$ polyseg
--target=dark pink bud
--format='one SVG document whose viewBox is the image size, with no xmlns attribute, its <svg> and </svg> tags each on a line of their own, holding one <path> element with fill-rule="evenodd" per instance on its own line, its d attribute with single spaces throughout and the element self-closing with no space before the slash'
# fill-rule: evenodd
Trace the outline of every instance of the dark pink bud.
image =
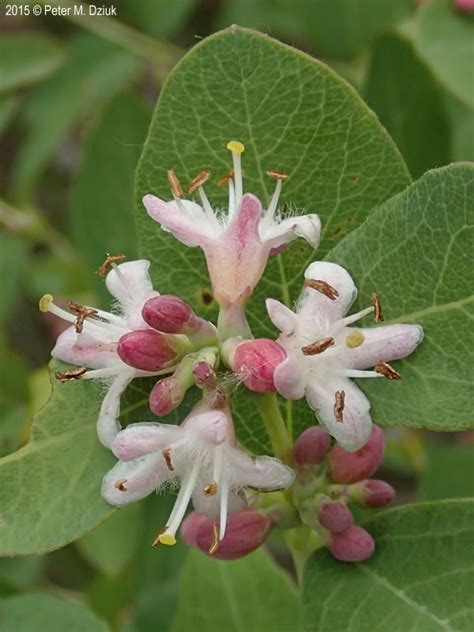
<svg viewBox="0 0 474 632">
<path fill-rule="evenodd" d="M 286 357 L 285 351 L 275 342 L 269 339 L 257 339 L 240 343 L 236 348 L 231 361 L 232 369 L 249 389 L 256 392 L 273 392 L 277 390 L 274 383 L 274 372 L 276 368 Z"/>
<path fill-rule="evenodd" d="M 297 465 L 316 465 L 322 463 L 330 446 L 330 439 L 328 433 L 320 426 L 312 426 L 308 428 L 299 436 L 294 445 L 294 460 Z"/>
<path fill-rule="evenodd" d="M 374 424 L 371 436 L 366 444 L 358 450 L 350 453 L 341 448 L 339 445 L 334 446 L 329 453 L 328 460 L 328 472 L 331 479 L 337 483 L 353 483 L 370 477 L 376 470 L 379 466 L 382 460 L 384 451 L 384 438 L 382 430 Z"/>
<path fill-rule="evenodd" d="M 193 548 L 198 548 L 197 540 L 199 529 L 202 524 L 208 520 L 207 516 L 200 514 L 196 512 L 192 512 L 185 518 L 181 525 L 180 530 L 181 535 L 183 539 L 187 545 Z"/>
<path fill-rule="evenodd" d="M 152 412 L 158 416 L 163 416 L 173 411 L 182 401 L 185 395 L 185 391 L 175 376 L 173 375 L 160 380 L 156 383 L 151 392 L 149 398 L 149 405 Z"/>
<path fill-rule="evenodd" d="M 457 10 L 462 13 L 468 14 L 474 12 L 474 0 L 454 0 L 454 5 Z"/>
<path fill-rule="evenodd" d="M 119 357 L 127 364 L 137 369 L 148 371 L 157 371 L 176 357 L 176 353 L 170 346 L 165 336 L 157 331 L 149 329 L 150 330 L 139 330 L 133 331 L 122 336 L 118 341 L 117 350 Z"/>
<path fill-rule="evenodd" d="M 269 535 L 273 525 L 271 519 L 264 513 L 250 508 L 245 510 L 229 514 L 227 521 L 225 536 L 214 551 L 212 557 L 228 560 L 242 557 L 253 551 L 262 545 Z M 215 533 L 219 526 L 219 520 L 214 518 L 208 518 L 199 525 L 196 541 L 198 548 L 203 552 L 207 554 L 215 548 Z"/>
<path fill-rule="evenodd" d="M 171 295 L 161 295 L 149 299 L 145 303 L 142 310 L 142 317 L 150 326 L 159 331 L 166 333 L 181 333 L 187 323 L 194 314 L 190 306 L 178 297 Z"/>
<path fill-rule="evenodd" d="M 349 528 L 353 523 L 353 518 L 352 514 L 345 504 L 335 501 L 326 501 L 320 507 L 318 513 L 318 518 L 321 525 L 332 533 L 339 533 Z"/>
<path fill-rule="evenodd" d="M 195 384 L 200 388 L 207 388 L 205 389 L 213 388 L 216 384 L 216 377 L 213 366 L 209 362 L 201 361 L 196 364 L 193 368 L 193 376 Z"/>
<path fill-rule="evenodd" d="M 374 508 L 386 506 L 392 501 L 396 493 L 393 487 L 389 484 L 381 480 L 372 479 L 367 481 L 363 487 L 363 491 L 361 503 L 365 506 Z"/>
<path fill-rule="evenodd" d="M 334 557 L 339 560 L 349 562 L 360 562 L 369 558 L 374 553 L 375 545 L 373 538 L 363 528 L 353 525 L 341 533 L 336 533 L 332 534 L 328 548 Z"/>
</svg>

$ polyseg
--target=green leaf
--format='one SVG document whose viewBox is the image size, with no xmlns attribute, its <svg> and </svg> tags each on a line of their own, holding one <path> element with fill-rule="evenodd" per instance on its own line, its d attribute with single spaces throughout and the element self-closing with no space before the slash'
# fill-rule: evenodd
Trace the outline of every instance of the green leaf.
<svg viewBox="0 0 474 632">
<path fill-rule="evenodd" d="M 71 224 L 72 236 L 79 250 L 85 257 L 91 277 L 105 258 L 106 253 L 125 253 L 130 260 L 137 257 L 136 233 L 133 214 L 134 196 L 133 181 L 135 169 L 146 134 L 150 116 L 148 110 L 142 102 L 132 95 L 119 95 L 105 108 L 98 124 L 88 137 L 85 147 L 81 168 L 72 193 Z M 103 281 L 96 277 L 99 290 L 103 297 L 107 296 Z"/>
<path fill-rule="evenodd" d="M 73 40 L 67 61 L 62 67 L 34 91 L 25 106 L 24 118 L 28 128 L 28 134 L 18 153 L 14 168 L 13 189 L 16 195 L 23 199 L 27 199 L 46 164 L 54 154 L 61 141 L 79 121 L 86 120 L 92 110 L 125 85 L 135 79 L 140 68 L 139 62 L 119 47 L 89 35 L 82 35 Z"/>
<path fill-rule="evenodd" d="M 397 366 L 403 377 L 401 381 L 377 380 L 360 380 L 359 384 L 368 395 L 373 407 L 373 416 L 379 424 L 420 427 L 444 431 L 462 430 L 473 426 L 470 402 L 470 377 L 473 365 L 474 342 L 472 326 L 474 274 L 470 259 L 472 246 L 474 217 L 472 201 L 474 192 L 474 165 L 466 163 L 453 165 L 429 172 L 413 185 L 378 208 L 359 229 L 351 234 L 326 257 L 346 267 L 352 274 L 360 291 L 358 305 L 369 305 L 371 293 L 377 291 L 382 299 L 386 324 L 398 322 L 417 323 L 423 326 L 426 337 L 417 351 Z"/>
<path fill-rule="evenodd" d="M 419 57 L 411 42 L 396 33 L 387 32 L 376 41 L 372 55 L 366 91 L 366 100 L 376 113 L 393 138 L 401 152 L 414 178 L 419 177 L 429 169 L 449 162 L 450 154 L 450 133 L 448 117 L 444 105 L 442 93 L 430 70 Z"/>
<path fill-rule="evenodd" d="M 299 600 L 294 587 L 287 576 L 276 566 L 264 550 L 260 549 L 248 556 L 231 562 L 212 559 L 197 551 L 191 551 L 183 570 L 181 578 L 181 587 L 179 608 L 172 628 L 174 632 L 193 629 L 214 632 L 225 630 L 229 632 L 284 632 L 290 630 L 297 630 L 299 626 Z"/>
<path fill-rule="evenodd" d="M 474 579 L 474 559 L 472 551 L 474 500 L 468 499 L 421 504 L 395 508 L 380 513 L 364 525 L 376 540 L 376 552 L 372 558 L 362 564 L 347 564 L 336 561 L 326 550 L 317 551 L 308 562 L 305 569 L 303 597 L 305 630 L 319 632 L 380 632 L 388 630 L 392 632 L 458 632 L 471 630 L 474 624 L 474 610 L 472 598 L 472 583 Z"/>
<path fill-rule="evenodd" d="M 472 446 L 468 444 L 443 442 L 438 444 L 432 444 L 427 447 L 427 466 L 420 478 L 419 485 L 419 495 L 422 500 L 438 500 L 455 497 L 474 497 L 474 467 Z"/>
<path fill-rule="evenodd" d="M 63 60 L 63 54 L 62 49 L 55 40 L 43 34 L 36 32 L 3 33 L 0 38 L 0 92 L 10 91 L 43 79 L 53 72 Z"/>
<path fill-rule="evenodd" d="M 134 25 L 157 38 L 161 38 L 175 31 L 179 28 L 183 26 L 186 19 L 196 6 L 197 0 L 174 0 L 171 3 L 167 0 L 140 0 L 140 3 L 133 0 L 118 0 L 115 4 L 121 20 Z"/>
<path fill-rule="evenodd" d="M 446 91 L 445 98 L 445 105 L 451 125 L 452 137 L 452 158 L 456 161 L 474 161 L 474 106 L 470 106 L 465 104 L 450 93 Z"/>
<path fill-rule="evenodd" d="M 417 41 L 420 52 L 425 58 L 440 81 L 456 96 L 467 104 L 474 105 L 474 84 L 472 70 L 474 66 L 474 32 L 473 23 L 469 16 L 465 16 L 457 12 L 451 0 L 431 0 L 420 8 L 419 16 Z"/>
<path fill-rule="evenodd" d="M 0 137 L 6 129 L 16 112 L 19 104 L 19 100 L 17 95 L 0 95 Z"/>
<path fill-rule="evenodd" d="M 52 594 L 32 594 L 12 597 L 0 602 L 0 619 L 2 626 L 2 632 L 30 632 L 34 631 L 63 632 L 105 632 L 109 630 L 108 626 L 84 605 L 69 602 Z"/>
<path fill-rule="evenodd" d="M 0 233 L 0 277 L 2 280 L 2 299 L 0 302 L 0 323 L 3 324 L 7 321 L 15 307 L 21 288 L 21 279 L 25 264 L 25 254 L 23 246 L 20 241 L 12 236 L 5 233 Z"/>
</svg>

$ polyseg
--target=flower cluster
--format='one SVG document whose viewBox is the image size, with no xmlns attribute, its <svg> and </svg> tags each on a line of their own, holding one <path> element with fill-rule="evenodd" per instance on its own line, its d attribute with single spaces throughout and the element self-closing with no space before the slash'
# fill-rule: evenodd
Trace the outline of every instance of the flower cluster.
<svg viewBox="0 0 474 632">
<path fill-rule="evenodd" d="M 211 174 L 204 170 L 190 182 L 187 193 L 198 195 L 201 204 L 183 198 L 183 188 L 173 169 L 168 172 L 172 201 L 147 194 L 143 201 L 149 215 L 183 244 L 203 249 L 215 299 L 220 309 L 217 326 L 199 316 L 179 296 L 159 294 L 151 285 L 148 260 L 125 262 L 123 255 L 109 256 L 99 270 L 115 303 L 110 312 L 71 302 L 62 310 L 48 293 L 40 300 L 40 309 L 66 320 L 71 325 L 58 337 L 52 356 L 77 368 L 55 373 L 59 380 L 101 379 L 107 386 L 97 421 L 97 437 L 119 460 L 103 479 L 102 497 L 117 508 L 154 493 L 166 486 L 180 487 L 168 521 L 158 533 L 152 545 L 173 545 L 179 528 L 187 544 L 222 559 L 235 559 L 261 546 L 274 528 L 310 527 L 338 560 L 356 561 L 368 558 L 375 545 L 367 532 L 353 524 L 349 501 L 376 508 L 391 501 L 394 491 L 384 481 L 370 480 L 383 455 L 383 433 L 372 423 L 369 401 L 352 379 L 357 378 L 400 379 L 400 374 L 388 363 L 411 354 L 424 335 L 418 325 L 352 326 L 371 313 L 377 323 L 383 321 L 380 299 L 374 292 L 371 306 L 347 316 L 357 295 L 356 287 L 347 270 L 331 262 L 314 262 L 305 270 L 303 291 L 294 311 L 269 296 L 266 305 L 271 320 L 280 333 L 276 339 L 254 339 L 243 311 L 271 256 L 281 252 L 294 238 L 301 237 L 314 247 L 319 244 L 321 226 L 317 214 L 284 218 L 279 206 L 282 185 L 288 176 L 277 169 L 266 173 L 277 182 L 266 210 L 255 196 L 243 190 L 241 155 L 245 147 L 238 141 L 229 142 L 234 168 L 220 182 L 229 189 L 228 213 L 214 211 L 203 187 Z M 229 402 L 240 382 L 262 402 L 274 402 L 267 413 L 260 405 L 276 456 L 252 456 L 238 444 Z M 199 389 L 202 396 L 178 426 L 153 422 L 133 423 L 122 429 L 120 421 L 120 399 L 133 378 L 157 377 L 148 399 L 151 412 L 161 418 L 179 407 L 189 389 Z M 322 426 L 310 426 L 292 446 L 275 398 L 276 392 L 288 400 L 305 398 Z M 185 518 L 190 502 L 195 509 Z M 337 443 L 330 449 L 330 434 Z"/>
</svg>

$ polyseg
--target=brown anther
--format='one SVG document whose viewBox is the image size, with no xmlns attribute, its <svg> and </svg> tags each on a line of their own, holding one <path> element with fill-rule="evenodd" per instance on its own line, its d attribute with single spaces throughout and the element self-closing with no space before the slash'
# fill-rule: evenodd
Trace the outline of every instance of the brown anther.
<svg viewBox="0 0 474 632">
<path fill-rule="evenodd" d="M 124 492 L 127 491 L 126 482 L 128 481 L 125 479 L 119 479 L 114 485 L 114 487 L 120 491 Z"/>
<path fill-rule="evenodd" d="M 345 405 L 345 391 L 336 391 L 335 396 L 334 412 L 336 421 L 342 424 L 343 420 L 343 413 Z"/>
<path fill-rule="evenodd" d="M 64 372 L 59 371 L 55 372 L 55 376 L 57 380 L 64 381 L 80 379 L 87 371 L 87 367 L 82 367 Z"/>
<path fill-rule="evenodd" d="M 319 354 L 323 352 L 330 347 L 334 345 L 335 342 L 333 337 L 329 337 L 322 339 L 306 346 L 301 349 L 304 355 L 315 355 Z"/>
<path fill-rule="evenodd" d="M 203 488 L 203 493 L 207 496 L 212 496 L 216 495 L 218 487 L 217 482 L 213 480 Z"/>
<path fill-rule="evenodd" d="M 160 540 L 159 539 L 161 534 L 162 534 L 166 531 L 166 527 L 160 529 L 156 535 L 151 545 L 151 547 L 155 547 L 159 545 L 160 544 Z"/>
<path fill-rule="evenodd" d="M 166 449 L 162 450 L 162 455 L 165 459 L 166 465 L 169 471 L 174 471 L 174 467 L 172 463 L 171 456 L 171 452 L 170 447 Z"/>
<path fill-rule="evenodd" d="M 210 171 L 203 170 L 192 180 L 188 187 L 188 193 L 194 193 L 198 189 L 209 179 L 210 175 Z"/>
<path fill-rule="evenodd" d="M 234 178 L 234 171 L 230 170 L 223 176 L 220 179 L 217 183 L 217 186 L 223 188 L 227 186 L 229 181 Z"/>
<path fill-rule="evenodd" d="M 218 549 L 220 544 L 218 530 L 216 522 L 214 522 L 213 525 L 213 541 L 208 551 L 209 555 L 213 555 Z"/>
<path fill-rule="evenodd" d="M 170 185 L 172 191 L 175 197 L 179 198 L 183 196 L 183 191 L 182 186 L 180 181 L 176 175 L 173 169 L 167 170 L 167 178 Z"/>
<path fill-rule="evenodd" d="M 97 318 L 97 310 L 85 306 L 79 305 L 71 301 L 68 301 L 68 306 L 70 311 L 77 316 L 76 320 L 74 324 L 76 332 L 80 334 L 83 330 L 84 322 L 86 318 Z"/>
<path fill-rule="evenodd" d="M 374 370 L 378 373 L 382 375 L 386 378 L 390 380 L 398 380 L 402 379 L 401 374 L 396 371 L 390 364 L 383 362 L 375 366 Z"/>
<path fill-rule="evenodd" d="M 106 276 L 110 270 L 113 264 L 121 263 L 126 260 L 126 256 L 124 254 L 110 255 L 108 254 L 105 260 L 101 266 L 96 270 L 96 274 L 102 277 Z"/>
<path fill-rule="evenodd" d="M 320 280 L 310 279 L 305 279 L 304 283 L 304 287 L 308 287 L 313 289 L 319 292 L 324 295 L 331 300 L 335 300 L 339 295 L 338 291 L 333 287 L 324 281 Z"/>
<path fill-rule="evenodd" d="M 377 293 L 373 293 L 371 297 L 374 308 L 374 316 L 375 322 L 382 322 L 384 321 L 384 317 L 382 311 L 380 299 Z"/>
<path fill-rule="evenodd" d="M 266 170 L 266 175 L 270 177 L 275 179 L 284 181 L 288 178 L 288 174 L 285 174 L 285 173 L 278 170 L 268 170 L 267 172 Z"/>
</svg>

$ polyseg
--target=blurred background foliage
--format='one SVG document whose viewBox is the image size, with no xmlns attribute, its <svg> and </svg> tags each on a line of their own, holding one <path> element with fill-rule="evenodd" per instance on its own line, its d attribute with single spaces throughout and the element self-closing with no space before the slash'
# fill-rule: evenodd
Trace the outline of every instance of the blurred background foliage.
<svg viewBox="0 0 474 632">
<path fill-rule="evenodd" d="M 474 71 L 473 16 L 460 12 L 450 0 L 262 0 L 115 0 L 117 18 L 22 16 L 19 2 L 17 15 L 6 17 L 6 2 L 0 1 L 0 266 L 2 285 L 0 307 L 0 456 L 8 455 L 27 442 L 33 413 L 47 400 L 50 386 L 46 367 L 59 324 L 37 313 L 37 300 L 45 291 L 88 304 L 106 304 L 101 281 L 93 274 L 107 251 L 138 254 L 132 213 L 134 172 L 160 88 L 170 69 L 196 41 L 232 23 L 258 29 L 314 55 L 347 79 L 373 109 L 396 142 L 414 179 L 429 169 L 455 161 L 474 160 Z M 150 550 L 149 543 L 168 511 L 169 499 L 165 498 L 124 509 L 80 541 L 48 555 L 0 560 L 0 612 L 5 630 L 121 630 L 135 632 L 171 629 L 179 598 L 178 579 L 185 551 L 181 544 L 169 551 Z M 399 502 L 473 495 L 472 437 L 468 432 L 448 436 L 404 430 L 388 430 L 384 476 L 399 489 Z M 277 557 L 283 555 L 277 539 L 271 544 Z M 72 6 L 66 2 L 50 1 L 48 5 Z M 62 622 L 56 629 L 50 621 Z"/>
</svg>

